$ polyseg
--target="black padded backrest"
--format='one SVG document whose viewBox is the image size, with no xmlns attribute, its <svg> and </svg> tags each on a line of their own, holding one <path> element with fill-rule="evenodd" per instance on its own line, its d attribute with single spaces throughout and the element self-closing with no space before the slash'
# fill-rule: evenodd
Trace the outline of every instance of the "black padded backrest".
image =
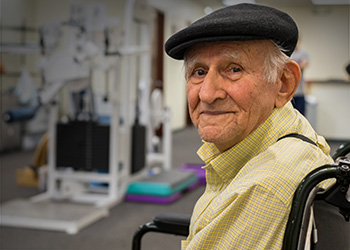
<svg viewBox="0 0 350 250">
<path fill-rule="evenodd" d="M 334 206 L 329 204 L 322 200 L 315 200 L 314 203 L 314 212 L 318 234 L 318 243 L 313 246 L 312 250 L 350 250 L 350 222 L 346 222 L 343 216 L 339 213 L 338 208 Z"/>
<path fill-rule="evenodd" d="M 306 204 L 304 210 L 302 223 L 299 236 L 298 245 L 298 250 L 304 250 L 306 241 L 311 239 L 311 250 L 350 250 L 350 222 L 346 222 L 343 216 L 339 213 L 338 208 L 325 202 L 324 200 L 314 200 L 316 192 L 320 190 L 319 188 L 315 187 L 310 193 Z M 317 233 L 317 244 L 313 243 L 314 238 L 311 232 L 311 238 L 306 239 L 307 235 L 310 218 L 311 205 L 313 205 L 313 209 L 314 217 L 316 225 Z"/>
</svg>

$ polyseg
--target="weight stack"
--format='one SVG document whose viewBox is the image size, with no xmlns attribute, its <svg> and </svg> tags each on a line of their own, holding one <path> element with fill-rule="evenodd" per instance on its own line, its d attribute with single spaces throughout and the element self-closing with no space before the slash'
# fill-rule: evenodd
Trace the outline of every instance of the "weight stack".
<svg viewBox="0 0 350 250">
<path fill-rule="evenodd" d="M 101 125 L 92 121 L 73 121 L 65 124 L 61 123 L 57 124 L 56 143 L 56 168 L 65 167 L 70 167 L 77 171 L 92 171 L 109 172 L 109 142 L 110 132 L 109 134 L 110 126 L 108 125 Z"/>
<path fill-rule="evenodd" d="M 140 123 L 135 123 L 135 124 L 132 128 L 132 139 L 131 160 L 131 173 L 135 173 L 141 170 L 145 167 L 146 161 L 146 127 L 139 124 Z"/>
</svg>

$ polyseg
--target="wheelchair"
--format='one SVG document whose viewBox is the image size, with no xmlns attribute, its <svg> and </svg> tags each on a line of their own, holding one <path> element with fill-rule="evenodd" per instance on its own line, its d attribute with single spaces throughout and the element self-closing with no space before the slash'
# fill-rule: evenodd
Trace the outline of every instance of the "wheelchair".
<svg viewBox="0 0 350 250">
<path fill-rule="evenodd" d="M 295 193 L 284 236 L 282 250 L 299 250 L 303 249 L 320 250 L 327 250 L 331 249 L 340 250 L 350 250 L 350 187 L 350 160 L 345 156 L 350 153 L 350 141 L 341 145 L 332 156 L 336 163 L 324 165 L 315 169 L 304 178 L 299 185 Z M 165 213 L 155 216 L 152 221 L 140 226 L 133 236 L 132 243 L 132 250 L 140 250 L 142 237 L 149 232 L 154 232 L 170 234 L 182 236 L 188 236 L 191 214 Z M 336 179 L 335 183 L 327 190 L 321 190 L 317 185 L 323 181 L 332 178 Z"/>
</svg>

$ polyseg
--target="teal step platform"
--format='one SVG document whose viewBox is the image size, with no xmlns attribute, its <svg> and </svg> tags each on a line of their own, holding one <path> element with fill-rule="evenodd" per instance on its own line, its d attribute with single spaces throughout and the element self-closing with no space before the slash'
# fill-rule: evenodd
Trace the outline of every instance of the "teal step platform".
<svg viewBox="0 0 350 250">
<path fill-rule="evenodd" d="M 150 176 L 138 181 L 130 183 L 125 196 L 125 201 L 165 204 L 171 203 L 181 198 L 183 194 L 194 189 L 200 185 L 199 178 L 194 172 L 177 170 L 173 170 L 167 171 L 156 175 Z"/>
<path fill-rule="evenodd" d="M 183 171 L 176 169 L 174 169 L 169 171 L 165 171 L 159 174 L 150 176 L 138 181 L 130 183 L 130 184 L 127 190 L 127 194 L 147 195 L 158 196 L 170 196 L 175 194 L 184 190 L 198 181 L 198 177 L 195 173 L 188 171 Z"/>
</svg>

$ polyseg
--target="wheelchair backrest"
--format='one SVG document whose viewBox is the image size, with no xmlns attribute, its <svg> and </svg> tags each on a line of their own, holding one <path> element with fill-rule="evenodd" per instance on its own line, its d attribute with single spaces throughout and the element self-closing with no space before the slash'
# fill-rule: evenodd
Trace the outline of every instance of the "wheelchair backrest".
<svg viewBox="0 0 350 250">
<path fill-rule="evenodd" d="M 344 157 L 338 159 L 334 165 L 325 165 L 312 171 L 302 182 L 296 191 L 284 238 L 283 250 L 327 250 L 331 249 L 342 250 L 350 250 L 350 192 L 349 188 L 350 182 L 350 160 Z M 321 192 L 317 185 L 324 180 L 335 177 L 336 181 L 330 188 Z"/>
</svg>

